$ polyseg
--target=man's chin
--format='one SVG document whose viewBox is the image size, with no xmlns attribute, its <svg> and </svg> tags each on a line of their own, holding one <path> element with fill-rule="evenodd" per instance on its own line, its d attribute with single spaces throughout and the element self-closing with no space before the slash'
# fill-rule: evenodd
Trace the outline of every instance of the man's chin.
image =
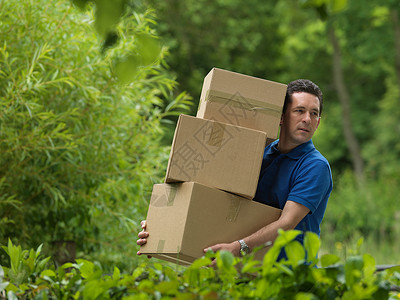
<svg viewBox="0 0 400 300">
<path fill-rule="evenodd" d="M 311 137 L 308 133 L 307 136 L 301 135 L 303 136 L 297 136 L 296 141 L 298 145 L 304 144 L 305 143 L 309 141 L 310 139 L 311 141 Z"/>
</svg>

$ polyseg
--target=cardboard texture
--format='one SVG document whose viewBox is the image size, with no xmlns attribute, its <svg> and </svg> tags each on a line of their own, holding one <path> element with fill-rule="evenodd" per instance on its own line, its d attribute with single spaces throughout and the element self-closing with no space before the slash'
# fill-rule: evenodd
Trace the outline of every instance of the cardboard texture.
<svg viewBox="0 0 400 300">
<path fill-rule="evenodd" d="M 253 201 L 249 201 L 239 196 L 192 182 L 171 184 L 158 184 L 154 185 L 147 217 L 147 229 L 149 236 L 146 244 L 139 249 L 141 253 L 179 264 L 187 265 L 204 255 L 203 249 L 218 243 L 236 241 L 249 235 L 266 225 L 278 219 L 281 214 L 281 210 Z M 256 253 L 256 258 L 261 260 L 267 249 L 263 249 Z"/>
<path fill-rule="evenodd" d="M 180 182 L 196 182 L 240 195 L 253 200 L 256 190 L 267 136 L 264 132 L 203 119 L 185 115 L 181 115 L 178 121 L 171 150 L 165 179 L 165 183 Z"/>
<path fill-rule="evenodd" d="M 225 70 L 213 68 L 204 79 L 198 111 L 196 116 L 200 118 L 209 119 L 249 128 L 266 132 L 269 138 L 276 139 L 278 135 L 280 121 L 287 85 Z"/>
</svg>

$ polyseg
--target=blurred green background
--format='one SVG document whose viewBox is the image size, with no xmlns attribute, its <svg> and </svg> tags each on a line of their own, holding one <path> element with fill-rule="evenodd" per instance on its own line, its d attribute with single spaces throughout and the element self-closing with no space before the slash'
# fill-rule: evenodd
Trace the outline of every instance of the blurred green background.
<svg viewBox="0 0 400 300">
<path fill-rule="evenodd" d="M 321 124 L 313 140 L 319 150 L 330 161 L 333 172 L 334 188 L 322 226 L 322 252 L 348 256 L 357 248 L 374 256 L 378 264 L 400 264 L 400 207 L 397 202 L 400 189 L 400 7 L 399 1 L 289 0 L 250 0 L 245 3 L 238 0 L 168 0 L 64 1 L 60 0 L 0 1 L 0 244 L 5 244 L 9 238 L 26 248 L 44 244 L 44 251 L 63 261 L 63 248 L 58 244 L 68 243 L 76 256 L 98 262 L 110 270 L 114 264 L 122 270 L 130 270 L 147 258 L 136 256 L 139 221 L 145 218 L 152 185 L 163 181 L 176 119 L 180 113 L 195 115 L 203 79 L 213 66 L 283 83 L 299 78 L 307 78 L 317 83 L 324 92 L 324 108 Z M 5 259 L 4 253 L 0 253 L 0 265 Z"/>
</svg>

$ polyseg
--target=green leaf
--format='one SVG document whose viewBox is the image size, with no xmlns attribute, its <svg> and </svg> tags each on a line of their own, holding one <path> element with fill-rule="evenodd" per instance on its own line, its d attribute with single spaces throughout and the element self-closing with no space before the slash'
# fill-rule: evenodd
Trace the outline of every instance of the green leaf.
<svg viewBox="0 0 400 300">
<path fill-rule="evenodd" d="M 335 13 L 339 12 L 343 10 L 347 7 L 347 0 L 330 0 L 331 8 L 332 12 Z"/>
<path fill-rule="evenodd" d="M 252 260 L 244 264 L 241 270 L 241 273 L 249 273 L 259 271 L 259 268 L 260 262 L 255 260 Z"/>
<path fill-rule="evenodd" d="M 9 282 L 1 282 L 0 280 L 0 292 L 7 288 L 7 287 L 9 284 Z"/>
<path fill-rule="evenodd" d="M 305 251 L 303 246 L 300 242 L 296 241 L 292 241 L 292 242 L 285 246 L 285 248 L 286 254 L 288 258 L 288 262 L 293 266 L 296 266 L 300 264 L 303 264 L 305 260 Z"/>
<path fill-rule="evenodd" d="M 46 276 L 51 277 L 55 277 L 56 275 L 56 274 L 53 270 L 47 269 L 49 270 L 45 270 L 40 273 L 41 278 L 42 277 Z"/>
<path fill-rule="evenodd" d="M 300 292 L 301 293 L 297 293 L 294 299 L 297 300 L 318 300 L 319 298 L 313 294 L 312 293 L 308 293 Z"/>
<path fill-rule="evenodd" d="M 340 261 L 340 259 L 337 255 L 329 254 L 325 254 L 320 258 L 321 264 L 321 266 L 324 267 L 332 266 L 333 265 Z"/>
<path fill-rule="evenodd" d="M 82 10 L 84 10 L 86 6 L 90 1 L 91 3 L 91 0 L 72 0 L 72 3 L 76 6 Z"/>
<path fill-rule="evenodd" d="M 99 280 L 92 280 L 88 282 L 84 285 L 83 296 L 83 298 L 89 300 L 96 299 L 107 290 L 107 286 L 104 285 L 104 282 L 103 282 Z"/>
<path fill-rule="evenodd" d="M 11 292 L 18 292 L 18 288 L 13 284 L 11 283 L 7 286 L 6 290 L 8 293 Z"/>
<path fill-rule="evenodd" d="M 232 266 L 234 261 L 234 257 L 232 253 L 228 251 L 223 250 L 219 252 L 217 258 L 217 263 L 220 269 L 222 267 L 226 269 L 230 269 Z"/>
<path fill-rule="evenodd" d="M 283 247 L 285 246 L 293 240 L 299 235 L 302 233 L 301 231 L 297 230 L 291 230 L 285 231 L 281 229 L 278 230 L 279 234 L 277 238 L 274 243 L 275 244 L 277 244 Z"/>
<path fill-rule="evenodd" d="M 373 276 L 376 270 L 376 263 L 375 258 L 368 254 L 364 254 L 363 257 L 364 264 L 363 268 L 364 274 L 365 277 L 369 276 Z"/>
<path fill-rule="evenodd" d="M 77 259 L 76 262 L 78 263 L 79 267 L 79 269 L 83 278 L 87 278 L 91 277 L 94 273 L 95 268 L 94 263 L 83 259 Z"/>
<path fill-rule="evenodd" d="M 273 244 L 273 245 L 268 251 L 265 256 L 264 255 L 262 270 L 263 268 L 263 276 L 264 276 L 268 273 L 269 273 L 273 265 L 275 264 L 280 252 L 282 248 L 283 247 L 277 244 Z"/>
<path fill-rule="evenodd" d="M 154 37 L 148 34 L 142 33 L 136 36 L 139 46 L 139 55 L 141 56 L 142 60 L 141 60 L 143 65 L 148 65 L 152 64 L 159 58 L 161 49 L 159 41 Z"/>
<path fill-rule="evenodd" d="M 116 25 L 120 20 L 124 12 L 125 6 L 125 0 L 115 0 L 111 1 L 107 0 L 94 0 L 96 5 L 95 16 L 95 27 L 98 32 L 103 39 L 105 39 L 108 33 L 112 31 Z"/>
<path fill-rule="evenodd" d="M 208 257 L 202 257 L 200 258 L 195 260 L 189 267 L 189 268 L 196 269 L 208 266 L 211 264 L 212 260 Z"/>
<path fill-rule="evenodd" d="M 160 282 L 155 288 L 156 290 L 163 294 L 167 294 L 169 295 L 174 294 L 178 294 L 179 282 L 175 281 L 163 281 L 165 282 Z"/>
<path fill-rule="evenodd" d="M 354 284 L 359 282 L 361 278 L 364 264 L 362 257 L 358 256 L 354 256 L 347 259 L 345 265 L 345 275 L 346 285 L 351 288 Z"/>
<path fill-rule="evenodd" d="M 114 270 L 112 278 L 114 279 L 112 280 L 119 280 L 121 276 L 120 271 L 116 266 L 114 266 Z"/>
<path fill-rule="evenodd" d="M 134 78 L 138 71 L 138 68 L 142 65 L 141 56 L 137 54 L 132 54 L 128 56 L 118 60 L 114 63 L 114 66 L 115 72 L 119 80 L 122 84 L 126 84 L 131 82 Z"/>
<path fill-rule="evenodd" d="M 276 265 L 276 268 L 280 271 L 290 276 L 291 277 L 295 276 L 294 275 L 294 272 L 288 267 L 287 267 L 281 263 L 278 262 Z"/>
<path fill-rule="evenodd" d="M 48 262 L 51 258 L 50 256 L 48 257 L 47 257 L 37 262 L 36 263 L 35 272 L 39 272 L 44 269 L 44 268 Z"/>
<path fill-rule="evenodd" d="M 320 248 L 321 243 L 320 239 L 317 234 L 309 231 L 305 233 L 304 240 L 304 246 L 307 253 L 307 262 L 311 262 L 315 259 Z"/>
<path fill-rule="evenodd" d="M 10 300 L 18 300 L 18 298 L 15 294 L 16 291 L 12 290 L 11 290 L 7 292 L 7 299 Z"/>
</svg>

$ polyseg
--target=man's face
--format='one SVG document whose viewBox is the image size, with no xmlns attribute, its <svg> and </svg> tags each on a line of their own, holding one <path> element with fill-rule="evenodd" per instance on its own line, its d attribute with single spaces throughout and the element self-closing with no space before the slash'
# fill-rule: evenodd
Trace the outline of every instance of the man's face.
<svg viewBox="0 0 400 300">
<path fill-rule="evenodd" d="M 290 150 L 310 140 L 318 127 L 320 122 L 320 103 L 318 98 L 314 95 L 302 92 L 292 94 L 292 102 L 287 107 L 287 109 L 281 120 L 281 124 L 280 143 L 285 149 Z"/>
</svg>

